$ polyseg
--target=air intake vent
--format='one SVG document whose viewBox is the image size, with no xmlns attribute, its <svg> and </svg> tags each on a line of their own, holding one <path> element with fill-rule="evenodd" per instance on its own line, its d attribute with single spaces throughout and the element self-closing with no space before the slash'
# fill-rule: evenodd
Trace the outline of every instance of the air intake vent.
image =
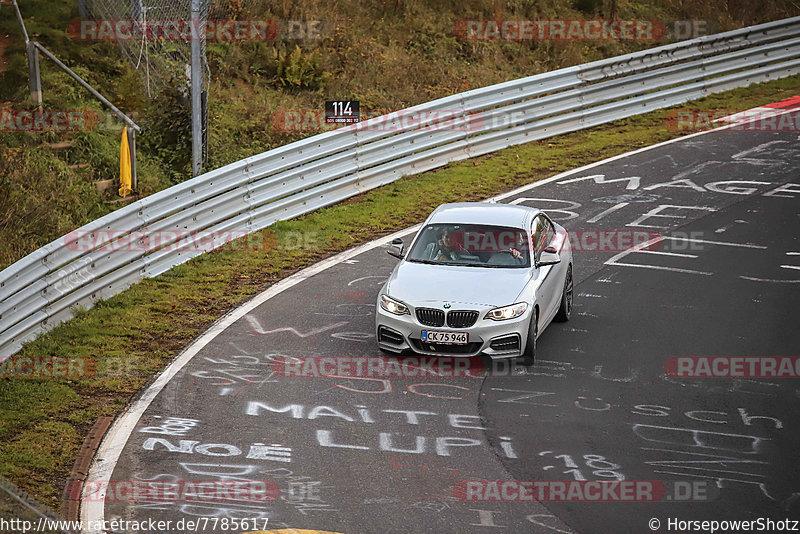
<svg viewBox="0 0 800 534">
<path fill-rule="evenodd" d="M 401 334 L 395 331 L 382 326 L 381 326 L 379 330 L 379 341 L 388 343 L 396 345 L 401 345 L 403 342 L 403 338 Z"/>
</svg>

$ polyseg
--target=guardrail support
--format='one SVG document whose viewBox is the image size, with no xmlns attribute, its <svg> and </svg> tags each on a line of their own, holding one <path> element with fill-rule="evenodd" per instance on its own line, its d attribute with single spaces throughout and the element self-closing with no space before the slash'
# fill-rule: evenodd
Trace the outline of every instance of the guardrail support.
<svg viewBox="0 0 800 534">
<path fill-rule="evenodd" d="M 133 192 L 137 191 L 138 187 L 138 182 L 136 158 L 136 131 L 132 129 L 127 130 L 128 134 L 129 147 L 131 159 L 131 191 Z"/>
<path fill-rule="evenodd" d="M 41 84 L 39 60 L 39 52 L 34 42 L 28 41 L 26 44 L 29 72 L 29 78 L 30 94 L 32 102 L 37 105 L 40 112 L 43 110 L 43 106 Z"/>
<path fill-rule="evenodd" d="M 119 109 L 61 61 L 47 49 L 37 42 L 31 41 L 29 46 L 37 50 L 36 57 L 36 69 L 38 74 L 38 51 L 40 51 L 80 84 L 86 89 L 102 103 L 112 110 L 129 128 L 129 144 L 131 152 L 131 164 L 132 180 L 131 189 L 135 192 L 137 183 L 136 167 L 135 132 L 141 131 L 141 128 Z M 40 110 L 41 108 L 41 98 L 40 100 Z"/>
<path fill-rule="evenodd" d="M 29 82 L 31 99 L 35 105 L 37 105 L 40 112 L 42 111 L 42 98 L 38 51 L 32 41 L 30 41 L 19 7 L 16 0 L 12 0 L 12 4 L 14 8 L 23 36 L 26 48 L 29 72 Z"/>
</svg>

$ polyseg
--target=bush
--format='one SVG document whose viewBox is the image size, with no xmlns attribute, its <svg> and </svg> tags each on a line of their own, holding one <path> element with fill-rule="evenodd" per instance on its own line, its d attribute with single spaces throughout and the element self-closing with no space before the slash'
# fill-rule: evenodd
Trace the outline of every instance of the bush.
<svg viewBox="0 0 800 534">
<path fill-rule="evenodd" d="M 275 81 L 286 87 L 302 89 L 318 90 L 323 89 L 328 79 L 328 75 L 321 66 L 321 54 L 317 51 L 305 52 L 297 44 L 292 51 L 276 49 L 274 53 L 276 69 Z"/>
</svg>

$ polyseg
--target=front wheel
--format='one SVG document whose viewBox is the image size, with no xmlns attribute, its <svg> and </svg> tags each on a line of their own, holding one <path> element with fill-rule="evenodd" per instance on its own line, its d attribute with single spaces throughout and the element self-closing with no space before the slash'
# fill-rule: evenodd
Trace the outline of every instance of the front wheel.
<svg viewBox="0 0 800 534">
<path fill-rule="evenodd" d="M 526 346 L 522 358 L 522 364 L 525 366 L 531 366 L 535 364 L 536 348 L 536 338 L 538 334 L 538 312 L 535 308 L 532 314 L 531 322 L 528 329 Z"/>
<path fill-rule="evenodd" d="M 560 322 L 565 322 L 570 321 L 573 304 L 573 285 L 572 266 L 570 263 L 567 272 L 559 310 L 554 318 L 555 321 Z"/>
</svg>

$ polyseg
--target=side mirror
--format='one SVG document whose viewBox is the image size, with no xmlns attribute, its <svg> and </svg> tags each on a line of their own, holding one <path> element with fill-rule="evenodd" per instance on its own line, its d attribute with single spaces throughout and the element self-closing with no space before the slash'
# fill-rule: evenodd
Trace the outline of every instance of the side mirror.
<svg viewBox="0 0 800 534">
<path fill-rule="evenodd" d="M 403 252 L 404 246 L 403 241 L 399 238 L 394 238 L 391 243 L 391 248 L 387 250 L 388 254 L 399 259 L 403 259 Z"/>
<path fill-rule="evenodd" d="M 548 246 L 543 250 L 537 263 L 537 267 L 557 264 L 561 262 L 560 256 L 557 251 L 553 246 Z"/>
</svg>

